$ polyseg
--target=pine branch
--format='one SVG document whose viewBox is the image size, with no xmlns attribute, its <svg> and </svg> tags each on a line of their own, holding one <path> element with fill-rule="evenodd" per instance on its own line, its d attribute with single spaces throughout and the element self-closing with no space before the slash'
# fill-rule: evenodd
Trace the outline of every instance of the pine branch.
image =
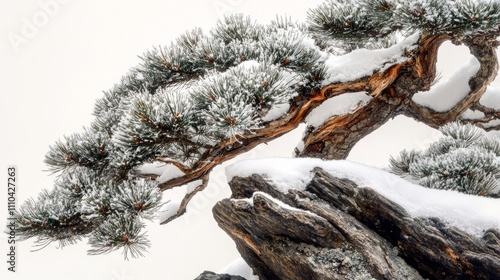
<svg viewBox="0 0 500 280">
<path fill-rule="evenodd" d="M 357 46 L 367 44 L 370 39 L 377 38 L 383 38 L 402 28 L 397 23 L 391 20 L 396 6 L 394 2 L 381 0 L 373 1 L 354 1 L 344 0 L 342 1 L 328 1 L 314 9 L 311 9 L 308 14 L 309 30 L 321 39 L 327 38 L 340 40 L 342 43 L 353 44 Z"/>
<path fill-rule="evenodd" d="M 241 15 L 224 18 L 208 35 L 197 29 L 186 33 L 170 46 L 156 48 L 144 54 L 140 65 L 130 70 L 115 87 L 98 100 L 94 112 L 96 119 L 85 133 L 70 136 L 52 146 L 46 160 L 51 171 L 59 173 L 59 180 L 54 191 L 45 193 L 20 212 L 25 238 L 38 236 L 42 242 L 62 240 L 63 244 L 75 242 L 81 237 L 90 237 L 92 246 L 91 254 L 107 253 L 123 247 L 125 255 L 139 256 L 150 245 L 141 231 L 143 219 L 151 219 L 161 203 L 161 191 L 199 180 L 201 184 L 185 197 L 175 217 L 182 215 L 192 197 L 207 186 L 209 174 L 214 167 L 261 144 L 272 140 L 296 128 L 322 102 L 336 96 L 363 91 L 372 97 L 369 104 L 347 114 L 330 118 L 314 132 L 304 135 L 304 148 L 299 155 L 331 158 L 346 154 L 358 139 L 394 116 L 404 114 L 436 127 L 456 118 L 478 101 L 486 87 L 496 75 L 495 41 L 498 34 L 491 23 L 495 24 L 495 6 L 472 3 L 457 10 L 464 19 L 460 24 L 451 25 L 440 17 L 427 19 L 418 15 L 408 16 L 420 6 L 439 16 L 442 3 L 429 2 L 411 6 L 399 1 L 363 1 L 359 3 L 345 0 L 338 3 L 331 1 L 310 12 L 310 26 L 301 25 L 286 18 L 278 18 L 267 26 L 260 25 Z M 400 62 L 387 61 L 370 76 L 331 84 L 326 79 L 330 73 L 324 63 L 332 54 L 315 43 L 330 36 L 353 47 L 375 45 L 399 32 L 420 29 L 421 35 L 416 51 L 402 53 Z M 439 113 L 412 102 L 412 94 L 431 88 L 435 75 L 436 54 L 439 46 L 447 40 L 465 44 L 480 61 L 480 72 L 469 81 L 471 92 L 449 112 Z M 140 165 L 155 161 L 163 161 L 179 168 L 185 175 L 159 184 L 154 180 L 157 176 L 138 172 Z M 435 149 L 445 153 L 477 138 L 460 132 L 467 141 L 452 139 Z M 273 120 L 265 120 L 266 114 L 278 105 L 289 104 L 289 110 Z M 466 23 L 465 17 L 478 11 L 490 15 L 478 25 Z M 471 164 L 477 166 L 488 164 L 491 156 L 478 158 L 476 152 L 470 154 Z M 409 162 L 419 158 L 410 154 L 398 167 L 401 172 L 413 172 Z M 427 174 L 429 182 L 436 180 L 431 169 L 423 166 L 419 172 Z M 442 29 L 432 32 L 424 26 L 442 21 Z M 485 142 L 478 149 L 500 150 L 499 145 Z M 497 119 L 496 112 L 488 111 L 484 118 Z M 404 16 L 410 17 L 405 21 L 396 22 Z M 465 176 L 469 182 L 476 182 L 474 178 Z M 488 182 L 490 177 L 484 176 L 480 180 Z M 142 175 L 153 180 L 139 180 Z M 472 188 L 473 193 L 482 191 Z"/>
<path fill-rule="evenodd" d="M 161 224 L 166 224 L 178 218 L 184 214 L 190 201 L 198 192 L 202 191 L 208 186 L 209 178 L 209 173 L 206 174 L 201 177 L 201 183 L 197 186 L 183 198 L 177 211 L 177 212 L 166 220 L 165 221 L 161 221 Z"/>
<path fill-rule="evenodd" d="M 497 160 L 500 144 L 498 140 L 486 137 L 479 128 L 472 125 L 462 125 L 458 123 L 451 123 L 439 129 L 445 136 L 433 144 L 425 152 L 403 151 L 398 159 L 391 158 L 391 168 L 393 173 L 402 176 L 409 175 L 421 185 L 430 188 L 454 190 L 469 194 L 485 196 L 494 196 L 493 190 L 497 188 L 500 184 L 496 178 L 500 176 L 500 164 Z"/>
<path fill-rule="evenodd" d="M 108 141 L 107 137 L 98 131 L 94 131 L 91 129 L 86 131 L 82 134 L 75 134 L 65 138 L 65 142 L 59 141 L 53 146 L 51 146 L 49 151 L 46 156 L 45 163 L 49 165 L 49 170 L 53 173 L 60 172 L 66 170 L 70 170 L 75 167 L 86 167 L 95 170 L 102 170 L 108 163 L 107 159 L 108 153 L 107 145 Z"/>
<path fill-rule="evenodd" d="M 123 249 L 124 258 L 128 260 L 128 256 L 130 255 L 134 258 L 144 256 L 143 253 L 150 247 L 150 243 L 145 233 L 140 233 L 144 225 L 135 218 L 133 217 L 117 216 L 107 220 L 99 226 L 89 240 L 90 245 L 94 248 L 88 251 L 89 255 L 106 254 L 119 249 Z"/>
</svg>

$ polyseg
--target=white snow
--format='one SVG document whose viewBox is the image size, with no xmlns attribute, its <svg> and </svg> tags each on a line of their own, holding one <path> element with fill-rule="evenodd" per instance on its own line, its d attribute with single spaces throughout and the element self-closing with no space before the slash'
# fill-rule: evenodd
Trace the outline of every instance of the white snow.
<svg viewBox="0 0 500 280">
<path fill-rule="evenodd" d="M 304 150 L 305 146 L 305 144 L 303 140 L 300 140 L 297 145 L 296 147 L 295 147 L 298 152 L 302 152 Z"/>
<path fill-rule="evenodd" d="M 203 180 L 199 179 L 201 180 L 196 180 L 187 184 L 186 185 L 186 194 L 189 194 L 195 190 L 195 189 L 203 184 Z"/>
<path fill-rule="evenodd" d="M 304 212 L 310 215 L 316 216 L 318 215 L 314 213 L 307 210 L 300 209 L 289 205 L 273 197 L 269 194 L 264 192 L 258 191 L 253 193 L 251 198 L 235 199 L 230 199 L 233 201 L 243 201 L 247 203 L 252 206 L 254 206 L 254 204 L 253 200 L 256 195 L 260 195 L 265 197 L 282 208 L 286 209 L 290 211 Z"/>
<path fill-rule="evenodd" d="M 331 117 L 341 115 L 347 114 L 362 106 L 366 105 L 372 98 L 365 92 L 354 92 L 350 93 L 346 93 L 329 99 L 325 101 L 319 106 L 312 111 L 306 118 L 307 124 L 317 128 L 321 125 Z"/>
<path fill-rule="evenodd" d="M 137 168 L 137 171 L 142 174 L 151 174 L 160 175 L 163 173 L 163 169 L 165 166 L 165 164 L 163 163 L 158 162 L 155 162 L 151 163 L 146 163 L 142 165 Z"/>
<path fill-rule="evenodd" d="M 496 110 L 500 110 L 500 87 L 497 87 L 489 86 L 483 95 L 480 100 L 480 104 L 493 109 Z"/>
<path fill-rule="evenodd" d="M 171 217 L 175 215 L 179 209 L 180 205 L 180 203 L 176 201 L 169 201 L 163 205 L 158 211 L 159 212 L 158 217 L 160 223 L 161 223 L 167 220 Z"/>
<path fill-rule="evenodd" d="M 163 172 L 158 179 L 158 182 L 161 183 L 166 182 L 172 179 L 180 177 L 185 175 L 185 173 L 183 172 L 178 168 L 172 164 L 168 164 L 163 168 Z"/>
<path fill-rule="evenodd" d="M 140 174 L 151 174 L 158 175 L 157 181 L 160 183 L 166 182 L 172 179 L 180 177 L 186 175 L 180 169 L 172 164 L 167 164 L 159 162 L 154 162 L 152 163 L 146 163 L 138 167 L 137 170 Z"/>
<path fill-rule="evenodd" d="M 465 64 L 459 69 L 449 79 L 439 82 L 426 92 L 419 92 L 413 96 L 413 101 L 421 105 L 432 109 L 439 112 L 444 112 L 451 109 L 470 92 L 470 88 L 468 84 L 469 79 L 476 74 L 479 69 L 480 65 L 479 61 L 474 57 L 472 57 L 469 62 Z"/>
<path fill-rule="evenodd" d="M 262 121 L 267 122 L 269 122 L 277 119 L 281 117 L 287 113 L 290 108 L 290 107 L 289 103 L 284 103 L 282 104 L 278 104 L 273 106 L 267 113 L 263 118 L 262 116 Z"/>
<path fill-rule="evenodd" d="M 244 177 L 250 176 L 253 174 L 263 174 L 267 175 L 276 187 L 283 193 L 287 193 L 289 189 L 304 189 L 312 179 L 312 174 L 303 171 L 306 169 L 312 170 L 316 166 L 314 160 L 303 162 L 302 159 L 274 158 L 258 160 L 243 160 L 228 166 L 225 168 L 227 181 L 231 181 L 235 176 Z M 261 166 L 258 164 L 264 164 Z"/>
<path fill-rule="evenodd" d="M 253 274 L 253 270 L 251 268 L 245 261 L 243 258 L 239 257 L 217 272 L 219 274 L 228 274 L 233 275 L 240 276 L 248 280 L 259 280 L 259 277 Z"/>
<path fill-rule="evenodd" d="M 332 56 L 325 61 L 325 65 L 327 69 L 327 78 L 323 83 L 323 85 L 339 82 L 353 81 L 364 77 L 373 75 L 376 70 L 383 71 L 396 64 L 401 63 L 409 58 L 404 55 L 406 51 L 410 51 L 416 48 L 419 37 L 419 33 L 415 33 L 396 45 L 383 49 L 370 50 L 366 49 L 359 49 L 345 55 L 339 56 Z"/>
<path fill-rule="evenodd" d="M 285 193 L 290 189 L 304 189 L 313 178 L 312 169 L 319 166 L 332 175 L 341 178 L 346 178 L 355 182 L 361 187 L 370 187 L 387 198 L 397 203 L 407 210 L 412 217 L 436 217 L 477 237 L 482 236 L 483 231 L 490 228 L 500 228 L 500 199 L 468 195 L 454 191 L 431 189 L 413 184 L 393 174 L 379 169 L 348 161 L 324 161 L 319 159 L 297 158 L 270 158 L 242 161 L 226 167 L 226 175 L 229 181 L 236 176 L 244 177 L 254 174 L 264 174 L 281 191 Z"/>
<path fill-rule="evenodd" d="M 485 115 L 483 112 L 469 109 L 465 111 L 465 112 L 460 115 L 460 118 L 465 119 L 473 120 L 474 119 L 480 119 L 485 117 Z"/>
<path fill-rule="evenodd" d="M 499 119 L 495 119 L 488 122 L 489 123 L 484 124 L 484 128 L 488 128 L 500 125 L 500 121 Z"/>
<path fill-rule="evenodd" d="M 242 62 L 236 67 L 242 67 L 240 68 L 246 69 L 257 68 L 261 66 L 261 65 L 258 61 L 254 60 L 248 60 L 243 62 Z"/>
</svg>

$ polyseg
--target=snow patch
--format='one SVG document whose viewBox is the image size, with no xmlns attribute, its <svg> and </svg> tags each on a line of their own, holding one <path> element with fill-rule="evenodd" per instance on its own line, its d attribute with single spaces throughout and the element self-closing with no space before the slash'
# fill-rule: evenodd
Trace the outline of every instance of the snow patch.
<svg viewBox="0 0 500 280">
<path fill-rule="evenodd" d="M 375 71 L 384 71 L 393 65 L 406 61 L 408 58 L 404 55 L 406 51 L 410 51 L 416 48 L 419 37 L 418 31 L 417 32 L 396 45 L 383 49 L 372 50 L 364 49 L 359 49 L 345 55 L 339 56 L 332 56 L 325 61 L 325 65 L 327 69 L 327 78 L 323 83 L 324 86 L 332 83 L 352 81 L 368 76 L 372 76 Z"/>
<path fill-rule="evenodd" d="M 151 174 L 159 176 L 156 180 L 160 183 L 163 183 L 175 178 L 181 177 L 185 175 L 180 169 L 172 164 L 167 164 L 159 162 L 154 162 L 152 163 L 146 163 L 140 166 L 136 169 L 139 174 Z"/>
<path fill-rule="evenodd" d="M 305 168 L 311 170 L 316 166 L 314 160 L 310 162 L 303 162 L 301 159 L 300 162 L 293 162 L 298 159 L 291 160 L 286 158 L 269 158 L 271 159 L 257 160 L 244 160 L 228 166 L 225 169 L 228 182 L 232 180 L 235 177 L 247 177 L 253 174 L 265 174 L 281 192 L 286 193 L 291 189 L 295 189 L 304 190 L 308 183 L 312 180 L 313 176 L 311 172 L 304 172 Z M 263 166 L 259 166 L 259 164 L 263 164 Z"/>
<path fill-rule="evenodd" d="M 159 213 L 158 217 L 160 222 L 161 223 L 167 220 L 176 214 L 180 207 L 180 203 L 177 201 L 169 201 L 163 205 L 158 211 Z"/>
<path fill-rule="evenodd" d="M 283 104 L 278 104 L 273 106 L 267 113 L 263 118 L 262 116 L 262 121 L 267 122 L 269 122 L 277 119 L 281 117 L 287 113 L 290 108 L 290 107 L 289 103 L 285 103 Z"/>
<path fill-rule="evenodd" d="M 494 119 L 496 120 L 492 120 L 485 124 L 484 123 L 484 127 L 485 129 L 493 127 L 498 126 L 500 125 L 500 120 L 498 119 Z"/>
<path fill-rule="evenodd" d="M 248 60 L 243 62 L 242 62 L 236 67 L 240 67 L 244 69 L 249 69 L 256 68 L 260 67 L 261 64 L 257 61 L 255 60 Z"/>
<path fill-rule="evenodd" d="M 151 163 L 146 163 L 138 167 L 137 170 L 140 174 L 152 174 L 160 176 L 162 173 L 163 175 L 165 164 L 163 163 L 158 162 L 155 162 Z"/>
<path fill-rule="evenodd" d="M 480 100 L 480 104 L 495 110 L 500 110 L 500 87 L 497 87 L 489 86 L 483 95 Z"/>
<path fill-rule="evenodd" d="M 483 112 L 469 109 L 467 109 L 467 110 L 459 116 L 463 119 L 467 119 L 471 120 L 476 119 L 480 119 L 485 117 L 485 115 Z"/>
<path fill-rule="evenodd" d="M 311 112 L 306 118 L 307 124 L 316 127 L 320 126 L 331 117 L 334 116 L 343 115 L 352 112 L 358 108 L 367 104 L 373 98 L 365 92 L 355 92 L 351 93 L 346 93 L 342 95 L 336 96 L 325 101 Z"/>
<path fill-rule="evenodd" d="M 172 179 L 184 176 L 186 174 L 183 172 L 177 167 L 172 164 L 168 164 L 163 168 L 163 172 L 158 179 L 158 182 L 161 183 L 166 182 Z"/>
<path fill-rule="evenodd" d="M 255 195 L 261 195 L 265 197 L 282 208 L 286 209 L 290 211 L 300 212 L 304 212 L 310 215 L 317 216 L 318 218 L 318 215 L 314 213 L 307 210 L 297 208 L 289 205 L 285 203 L 280 200 L 273 197 L 269 194 L 264 192 L 258 191 L 253 193 L 251 198 L 235 199 L 230 199 L 233 201 L 243 201 L 247 203 L 252 206 L 254 206 L 254 202 L 253 202 Z"/>
<path fill-rule="evenodd" d="M 452 76 L 447 80 L 439 82 L 428 91 L 426 92 L 419 92 L 413 96 L 412 100 L 421 105 L 432 109 L 439 112 L 445 112 L 451 109 L 470 92 L 470 88 L 468 83 L 470 78 L 476 74 L 480 67 L 479 61 L 474 57 L 472 57 L 469 62 L 465 64 Z"/>
<path fill-rule="evenodd" d="M 469 195 L 453 191 L 432 189 L 413 184 L 391 173 L 375 168 L 344 160 L 340 161 L 324 161 L 320 159 L 296 158 L 272 158 L 268 159 L 245 160 L 226 167 L 226 175 L 229 181 L 235 176 L 244 177 L 254 174 L 262 174 L 282 192 L 286 193 L 291 189 L 304 190 L 313 178 L 312 170 L 316 167 L 320 167 L 333 176 L 349 179 L 355 182 L 361 187 L 370 187 L 387 198 L 397 203 L 405 209 L 414 217 L 437 217 L 451 225 L 463 230 L 477 237 L 481 237 L 484 231 L 490 228 L 500 228 L 500 199 Z"/>
<path fill-rule="evenodd" d="M 186 194 L 189 194 L 195 190 L 195 189 L 203 184 L 203 180 L 199 179 L 201 180 L 196 180 L 187 184 L 186 185 Z"/>
<path fill-rule="evenodd" d="M 300 140 L 297 145 L 296 148 L 296 149 L 299 153 L 303 151 L 305 147 L 305 144 L 303 140 Z"/>
<path fill-rule="evenodd" d="M 259 277 L 253 274 L 253 271 L 251 267 L 247 264 L 243 258 L 239 257 L 217 272 L 219 274 L 228 274 L 233 275 L 240 276 L 248 280 L 259 280 Z"/>
</svg>

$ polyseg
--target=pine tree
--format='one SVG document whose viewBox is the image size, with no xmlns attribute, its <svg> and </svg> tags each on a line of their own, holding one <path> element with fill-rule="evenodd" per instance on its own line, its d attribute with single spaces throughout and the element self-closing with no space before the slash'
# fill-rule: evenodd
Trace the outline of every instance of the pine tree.
<svg viewBox="0 0 500 280">
<path fill-rule="evenodd" d="M 485 196 L 498 196 L 500 184 L 498 180 L 500 176 L 500 142 L 496 139 L 486 136 L 482 130 L 471 124 L 463 125 L 456 123 L 451 123 L 444 126 L 439 130 L 444 134 L 442 138 L 435 142 L 425 151 L 402 151 L 397 159 L 391 157 L 390 166 L 393 173 L 402 176 L 409 176 L 418 183 L 423 186 L 430 188 L 453 190 L 469 194 Z"/>
<path fill-rule="evenodd" d="M 219 164 L 260 144 L 276 138 L 292 130 L 313 115 L 325 100 L 334 100 L 341 95 L 362 92 L 367 94 L 352 108 L 339 114 L 332 113 L 322 124 L 309 125 L 296 155 L 329 159 L 345 158 L 355 143 L 393 117 L 402 114 L 437 128 L 460 117 L 463 122 L 477 123 L 487 129 L 496 129 L 498 111 L 480 102 L 481 97 L 497 72 L 496 50 L 500 19 L 500 6 L 498 2 L 478 0 L 434 0 L 430 1 L 372 0 L 330 0 L 308 12 L 308 22 L 298 23 L 286 17 L 278 17 L 270 24 L 262 25 L 243 15 L 232 15 L 222 19 L 208 34 L 199 29 L 188 31 L 168 46 L 150 49 L 141 56 L 142 63 L 132 69 L 95 104 L 94 120 L 83 133 L 69 136 L 51 146 L 45 161 L 57 177 L 54 188 L 41 193 L 38 199 L 27 201 L 18 214 L 19 234 L 26 238 L 36 237 L 42 245 L 56 241 L 66 246 L 88 236 L 92 254 L 103 253 L 122 248 L 125 255 L 139 256 L 150 245 L 142 232 L 144 219 L 151 219 L 162 203 L 161 191 L 197 182 L 193 191 L 187 194 L 176 213 L 166 223 L 183 214 L 190 199 L 206 187 L 210 171 Z M 413 96 L 432 87 L 436 74 L 435 66 L 438 47 L 446 41 L 467 46 L 479 62 L 479 72 L 469 80 L 470 88 L 461 101 L 448 110 L 438 111 L 415 102 Z M 364 59 L 360 54 L 367 53 L 380 59 L 376 62 L 350 61 L 341 70 L 334 67 L 337 58 Z M 149 172 L 143 166 L 150 162 L 175 168 L 177 173 L 161 175 Z M 480 118 L 468 119 L 463 115 L 469 108 L 482 114 Z M 351 73 L 340 78 L 338 73 Z"/>
</svg>

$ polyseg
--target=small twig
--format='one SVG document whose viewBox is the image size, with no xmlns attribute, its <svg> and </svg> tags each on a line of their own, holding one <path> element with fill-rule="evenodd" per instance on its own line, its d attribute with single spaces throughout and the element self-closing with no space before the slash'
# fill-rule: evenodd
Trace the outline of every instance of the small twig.
<svg viewBox="0 0 500 280">
<path fill-rule="evenodd" d="M 160 157 L 157 158 L 156 157 L 154 161 L 156 161 L 161 162 L 167 164 L 171 164 L 178 168 L 179 169 L 184 173 L 187 174 L 192 172 L 192 168 L 185 165 L 177 161 L 170 159 L 164 159 Z"/>
<path fill-rule="evenodd" d="M 207 187 L 209 180 L 209 173 L 206 174 L 202 176 L 202 183 L 196 187 L 193 191 L 185 195 L 185 196 L 182 201 L 176 214 L 172 216 L 166 220 L 160 223 L 162 225 L 166 224 L 170 222 L 183 215 L 186 211 L 187 206 L 192 198 L 199 192 L 203 190 Z"/>
</svg>

